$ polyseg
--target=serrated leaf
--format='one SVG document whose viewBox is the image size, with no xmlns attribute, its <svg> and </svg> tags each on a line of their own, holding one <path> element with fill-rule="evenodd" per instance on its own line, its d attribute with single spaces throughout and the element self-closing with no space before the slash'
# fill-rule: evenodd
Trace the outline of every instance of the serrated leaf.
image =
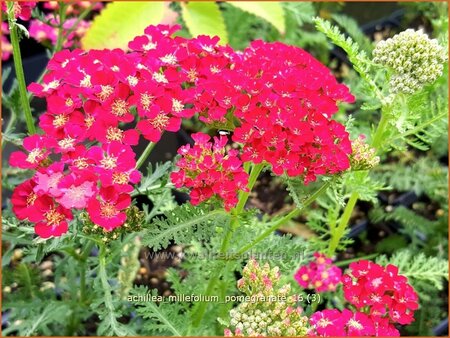
<svg viewBox="0 0 450 338">
<path fill-rule="evenodd" d="M 143 244 L 155 250 L 166 248 L 172 240 L 179 244 L 189 243 L 193 239 L 199 240 L 209 238 L 213 233 L 215 228 L 214 225 L 223 225 L 227 223 L 228 215 L 225 211 L 218 209 L 213 211 L 209 211 L 199 206 L 192 206 L 189 204 L 185 204 L 163 214 L 166 218 L 160 217 L 155 218 L 148 228 L 145 229 L 142 240 Z"/>
<path fill-rule="evenodd" d="M 273 25 L 280 33 L 284 34 L 285 30 L 285 21 L 284 12 L 280 2 L 263 2 L 241 1 L 232 1 L 228 3 L 242 10 L 255 15 L 259 17 L 264 19 Z"/>
<path fill-rule="evenodd" d="M 228 43 L 228 36 L 225 25 L 224 19 L 216 3 L 212 2 L 190 2 L 186 4 L 181 3 L 182 15 L 188 29 L 192 36 L 204 35 L 217 36 L 220 38 L 220 43 L 224 44 Z"/>
<path fill-rule="evenodd" d="M 114 2 L 107 5 L 93 21 L 91 26 L 81 41 L 83 49 L 87 50 L 91 49 L 116 48 L 126 49 L 129 42 L 136 36 L 143 34 L 145 28 L 150 25 L 160 23 L 163 18 L 165 9 L 164 2 Z"/>
</svg>

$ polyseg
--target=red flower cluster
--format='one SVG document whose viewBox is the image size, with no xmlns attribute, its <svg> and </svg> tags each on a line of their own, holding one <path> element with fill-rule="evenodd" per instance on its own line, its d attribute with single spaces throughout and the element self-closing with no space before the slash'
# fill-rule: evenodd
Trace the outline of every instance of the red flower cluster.
<svg viewBox="0 0 450 338">
<path fill-rule="evenodd" d="M 214 145 L 207 134 L 197 133 L 192 135 L 195 142 L 194 146 L 186 145 L 179 148 L 178 152 L 182 157 L 178 160 L 177 165 L 181 170 L 171 173 L 171 179 L 177 189 L 183 186 L 193 189 L 190 191 L 191 203 L 195 205 L 214 196 L 216 196 L 223 200 L 225 209 L 229 210 L 237 204 L 237 190 L 248 191 L 248 175 L 242 167 L 242 163 L 238 157 L 238 152 L 235 150 L 230 150 L 226 153 L 225 146 L 227 142 L 227 137 L 221 136 L 220 138 L 214 137 Z"/>
<path fill-rule="evenodd" d="M 386 320 L 375 322 L 367 314 L 356 311 L 355 313 L 345 308 L 342 312 L 336 309 L 326 309 L 326 310 L 315 312 L 310 318 L 310 322 L 313 327 L 309 333 L 309 336 L 330 336 L 334 337 L 341 336 L 354 336 L 358 337 L 365 336 L 399 336 L 399 333 L 395 327 Z"/>
<path fill-rule="evenodd" d="M 307 265 L 301 266 L 294 276 L 296 280 L 302 288 L 314 289 L 318 292 L 334 291 L 341 280 L 342 272 L 340 268 L 332 264 L 332 260 L 323 254 L 316 252 L 314 254 L 315 260 L 311 262 Z"/>
<path fill-rule="evenodd" d="M 179 131 L 182 118 L 191 118 L 196 112 L 204 122 L 237 124 L 233 139 L 244 144 L 243 159 L 257 163 L 265 160 L 272 164 L 274 173 L 303 176 L 306 182 L 313 180 L 317 174 L 334 173 L 347 168 L 350 143 L 343 126 L 331 120 L 330 116 L 337 110 L 336 102 L 353 100 L 345 86 L 338 84 L 327 69 L 302 50 L 277 43 L 256 42 L 243 53 L 235 52 L 229 47 L 217 46 L 218 38 L 202 36 L 192 39 L 170 36 L 180 27 L 148 26 L 142 36 L 135 37 L 129 44 L 130 53 L 121 50 L 61 51 L 50 60 L 42 84 L 32 83 L 28 90 L 47 100 L 47 112 L 41 116 L 39 125 L 46 135 L 34 135 L 24 140 L 25 153 L 18 152 L 11 155 L 11 165 L 36 170 L 36 175 L 24 186 L 18 187 L 13 201 L 16 206 L 30 208 L 29 214 L 18 211 L 22 218 L 34 219 L 47 225 L 48 230 L 39 232 L 43 237 L 58 234 L 67 226 L 46 220 L 46 210 L 51 208 L 61 214 L 70 214 L 70 209 L 86 209 L 92 221 L 108 230 L 121 225 L 125 220 L 123 210 L 130 204 L 129 193 L 133 184 L 139 182 L 139 174 L 135 168 L 135 155 L 131 147 L 137 144 L 140 136 L 157 143 L 164 131 Z M 199 144 L 190 150 L 184 146 L 185 155 L 206 151 L 208 155 L 194 160 L 185 158 L 179 164 L 183 170 L 174 176 L 174 183 L 194 188 L 191 195 L 194 204 L 216 195 L 223 199 L 227 210 L 236 204 L 236 190 L 246 190 L 247 175 L 243 171 L 236 150 L 224 155 L 225 139 L 218 139 L 213 147 L 204 136 L 197 135 Z"/>
<path fill-rule="evenodd" d="M 353 102 L 354 98 L 349 92 L 347 87 L 338 83 L 329 70 L 306 52 L 298 48 L 278 43 L 269 44 L 261 41 L 255 41 L 243 52 L 243 56 L 234 67 L 239 70 L 237 86 L 246 94 L 240 96 L 234 114 L 241 119 L 241 125 L 234 132 L 233 139 L 244 146 L 242 157 L 244 161 L 259 163 L 264 160 L 270 163 L 275 174 L 280 175 L 285 172 L 290 176 L 302 176 L 305 184 L 315 180 L 317 175 L 332 174 L 345 170 L 349 167 L 348 156 L 351 152 L 351 144 L 344 126 L 329 118 L 338 110 L 338 101 Z"/>
<path fill-rule="evenodd" d="M 407 277 L 398 274 L 398 268 L 393 265 L 388 265 L 384 267 L 370 261 L 363 260 L 350 264 L 350 272 L 342 277 L 345 298 L 358 309 L 364 308 L 370 310 L 370 315 L 374 322 L 389 320 L 393 323 L 398 323 L 403 325 L 408 324 L 414 321 L 414 312 L 418 307 L 418 296 L 414 289 L 408 282 Z"/>
<path fill-rule="evenodd" d="M 341 272 L 339 268 L 331 265 L 331 260 L 320 253 L 315 253 L 316 260 L 307 266 L 302 266 L 294 276 L 302 287 L 315 288 L 317 292 L 321 292 L 320 287 L 324 286 L 329 274 L 323 275 L 323 271 L 334 270 L 335 276 L 340 275 L 334 281 L 333 288 L 338 283 L 342 282 L 345 297 L 348 302 L 356 307 L 357 311 L 330 309 L 316 312 L 311 316 L 310 321 L 312 327 L 310 335 L 315 336 L 399 336 L 399 332 L 393 324 L 397 323 L 403 325 L 410 324 L 414 319 L 413 315 L 418 306 L 418 297 L 413 287 L 409 284 L 406 277 L 398 274 L 398 268 L 392 265 L 384 267 L 370 261 L 362 260 L 350 264 L 350 272 L 341 277 Z M 326 286 L 323 291 L 327 291 Z"/>
</svg>

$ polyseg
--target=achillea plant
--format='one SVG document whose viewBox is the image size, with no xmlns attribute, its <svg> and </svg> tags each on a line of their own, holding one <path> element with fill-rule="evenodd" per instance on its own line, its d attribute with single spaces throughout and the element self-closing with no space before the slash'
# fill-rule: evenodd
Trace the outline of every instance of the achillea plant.
<svg viewBox="0 0 450 338">
<path fill-rule="evenodd" d="M 437 296 L 449 271 L 441 252 L 446 242 L 435 243 L 426 250 L 437 257 L 414 256 L 424 245 L 416 245 L 418 219 L 409 220 L 412 210 L 398 208 L 388 215 L 380 205 L 369 216 L 372 222 L 397 221 L 411 228 L 404 246 L 411 244 L 411 251 L 370 261 L 358 253 L 347 259 L 351 224 L 363 211 L 357 200 L 376 203 L 379 191 L 390 187 L 373 172 L 386 169 L 385 158 L 392 160 L 410 146 L 426 152 L 446 131 L 447 109 L 442 88 L 446 57 L 444 48 L 421 32 L 408 30 L 375 46 L 371 60 L 372 42 L 352 31 L 367 51 L 361 51 L 359 46 L 326 21 L 318 18 L 308 20 L 345 51 L 359 76 L 348 77 L 349 86 L 339 82 L 328 68 L 303 49 L 280 42 L 253 41 L 239 51 L 221 42 L 219 38 L 201 35 L 189 39 L 179 25 L 150 25 L 121 49 L 79 49 L 79 39 L 84 33 L 86 14 L 102 5 L 79 3 L 12 3 L 5 4 L 18 83 L 3 100 L 15 116 L 6 126 L 5 139 L 20 147 L 11 153 L 4 176 L 4 185 L 12 189 L 11 206 L 3 220 L 6 248 L 3 265 L 7 267 L 4 310 L 10 318 L 5 334 L 33 335 L 62 333 L 72 335 L 99 335 L 148 335 L 307 336 L 394 336 L 428 317 L 422 310 L 431 295 Z M 29 26 L 32 37 L 56 44 L 42 78 L 26 87 L 20 54 L 19 33 L 26 30 L 18 20 L 29 20 L 32 14 L 36 21 Z M 193 143 L 181 146 L 175 159 L 142 169 L 165 133 L 178 132 L 188 120 L 198 127 L 191 135 Z M 300 216 L 309 229 L 304 239 L 274 235 L 275 231 Z M 448 209 L 441 204 L 438 213 L 421 217 L 419 222 L 441 229 Z M 442 204 L 446 170 L 431 174 L 438 189 L 423 188 L 433 201 L 432 189 Z M 34 95 L 47 104 L 36 125 L 29 105 Z M 29 135 L 23 137 L 12 132 L 18 117 L 24 116 Z M 189 201 L 178 206 L 172 190 L 189 191 Z M 279 198 L 285 206 L 266 216 L 263 200 L 275 205 Z M 169 255 L 171 268 L 160 271 L 162 253 Z M 235 303 L 221 301 L 229 295 L 244 297 Z M 182 13 L 199 4 L 179 4 Z M 286 184 L 290 193 L 277 196 Z M 55 11 L 44 16 L 39 7 Z M 344 26 L 345 20 L 338 16 L 332 18 Z M 108 15 L 115 4 L 108 4 L 105 9 Z M 263 185 L 269 178 L 275 187 Z"/>
</svg>

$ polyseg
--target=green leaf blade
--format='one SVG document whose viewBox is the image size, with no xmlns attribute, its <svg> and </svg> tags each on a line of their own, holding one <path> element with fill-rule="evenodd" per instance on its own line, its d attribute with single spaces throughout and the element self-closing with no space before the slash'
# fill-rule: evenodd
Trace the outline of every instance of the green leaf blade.
<svg viewBox="0 0 450 338">
<path fill-rule="evenodd" d="M 161 22 L 163 18 L 165 10 L 164 2 L 114 2 L 107 5 L 94 20 L 89 30 L 81 41 L 83 49 L 87 50 L 91 49 L 116 48 L 127 49 L 128 43 L 136 36 L 143 34 L 145 28 L 152 24 L 157 24 Z"/>
<path fill-rule="evenodd" d="M 281 34 L 285 34 L 285 18 L 283 9 L 280 2 L 264 2 L 242 1 L 233 1 L 228 3 L 244 11 L 264 19 L 273 25 Z"/>
<path fill-rule="evenodd" d="M 224 19 L 216 3 L 212 2 L 190 2 L 186 4 L 181 3 L 183 19 L 184 20 L 189 31 L 193 37 L 201 35 L 219 36 L 221 45 L 228 43 L 228 36 L 225 25 Z"/>
</svg>

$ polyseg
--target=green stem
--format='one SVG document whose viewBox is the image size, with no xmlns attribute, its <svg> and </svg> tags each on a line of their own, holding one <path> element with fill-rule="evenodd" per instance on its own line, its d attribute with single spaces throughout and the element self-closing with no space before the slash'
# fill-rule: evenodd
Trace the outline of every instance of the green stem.
<svg viewBox="0 0 450 338">
<path fill-rule="evenodd" d="M 261 163 L 254 166 L 250 174 L 248 186 L 248 192 L 243 192 L 239 194 L 239 200 L 237 206 L 233 209 L 232 214 L 232 220 L 229 228 L 222 242 L 220 253 L 221 255 L 226 253 L 230 245 L 231 239 L 234 232 L 239 225 L 238 216 L 243 210 L 253 187 L 255 184 L 260 173 L 264 167 L 265 163 Z M 205 293 L 206 296 L 210 296 L 212 294 L 213 290 L 219 279 L 222 271 L 218 266 L 214 271 L 208 283 Z M 207 308 L 208 303 L 204 302 L 199 304 L 198 310 L 194 313 L 193 318 L 192 324 L 195 328 L 199 326 L 203 318 Z"/>
<path fill-rule="evenodd" d="M 152 151 L 156 144 L 155 142 L 150 142 L 147 146 L 144 151 L 139 158 L 136 164 L 136 169 L 139 169 L 143 164 L 146 160 Z"/>
<path fill-rule="evenodd" d="M 350 197 L 344 210 L 343 214 L 337 227 L 333 230 L 331 234 L 331 238 L 328 251 L 328 255 L 330 256 L 334 255 L 336 249 L 339 243 L 345 232 L 345 230 L 351 217 L 354 208 L 359 197 L 359 195 L 357 192 L 353 192 Z"/>
<path fill-rule="evenodd" d="M 25 78 L 23 68 L 21 55 L 19 43 L 19 39 L 17 30 L 16 21 L 13 11 L 13 3 L 9 1 L 8 6 L 8 17 L 11 43 L 13 48 L 13 54 L 14 64 L 19 90 L 21 105 L 24 112 L 27 127 L 29 134 L 36 134 L 36 129 L 33 119 L 28 99 Z"/>
<path fill-rule="evenodd" d="M 256 182 L 259 175 L 265 165 L 264 163 L 262 163 L 254 165 L 249 177 L 248 190 L 250 191 L 246 192 L 242 192 L 239 197 L 239 201 L 233 212 L 236 215 L 240 214 L 244 208 L 247 201 L 249 197 L 251 191 Z"/>
<path fill-rule="evenodd" d="M 383 135 L 387 126 L 388 122 L 389 122 L 387 114 L 384 111 L 384 109 L 382 109 L 380 122 L 379 123 L 374 136 L 372 142 L 371 146 L 376 149 L 379 150 L 381 144 L 383 139 Z"/>
<path fill-rule="evenodd" d="M 304 201 L 302 208 L 296 208 L 286 215 L 273 223 L 273 225 L 260 235 L 254 240 L 250 243 L 244 246 L 237 251 L 238 255 L 245 253 L 247 251 L 263 240 L 277 230 L 281 225 L 298 216 L 312 203 L 322 194 L 326 191 L 333 181 L 333 179 L 324 183 L 317 191 Z"/>
<path fill-rule="evenodd" d="M 64 41 L 64 24 L 66 16 L 66 6 L 62 1 L 58 4 L 60 5 L 59 10 L 59 18 L 58 31 L 57 42 L 53 51 L 53 55 L 54 54 L 62 49 Z"/>
<path fill-rule="evenodd" d="M 237 218 L 234 214 L 232 221 L 228 230 L 222 242 L 220 252 L 221 256 L 226 253 L 230 244 L 232 236 L 237 224 Z M 222 271 L 218 265 L 214 271 L 209 281 L 205 292 L 205 296 L 209 296 L 212 294 L 213 290 L 219 279 Z M 207 302 L 199 303 L 199 307 L 193 316 L 192 325 L 194 327 L 198 327 L 202 320 L 206 311 L 208 303 Z"/>
<path fill-rule="evenodd" d="M 354 208 L 357 202 L 359 197 L 358 193 L 354 191 L 351 194 L 338 225 L 336 228 L 331 228 L 331 238 L 328 249 L 328 255 L 331 256 L 335 253 L 340 241 L 344 235 L 346 229 L 350 220 Z M 389 106 L 382 107 L 381 118 L 374 135 L 371 146 L 378 151 L 382 150 L 380 148 L 383 142 L 383 136 L 386 129 L 389 121 L 389 117 L 386 110 Z M 367 177 L 368 172 L 364 173 Z"/>
<path fill-rule="evenodd" d="M 366 255 L 361 257 L 357 257 L 352 259 L 345 260 L 334 263 L 335 266 L 341 267 L 346 266 L 353 262 L 361 260 L 367 260 L 372 259 L 378 256 L 380 254 L 376 253 L 373 253 L 375 254 Z"/>
<path fill-rule="evenodd" d="M 114 306 L 111 292 L 111 287 L 108 281 L 106 269 L 106 248 L 104 244 L 100 245 L 99 262 L 99 275 L 100 279 L 104 292 L 104 297 L 103 301 L 107 311 L 107 316 L 109 316 L 109 322 L 114 335 L 125 335 L 125 332 L 119 328 L 119 324 L 115 316 L 116 312 Z"/>
<path fill-rule="evenodd" d="M 87 244 L 85 249 L 81 255 L 80 266 L 80 303 L 84 303 L 86 299 L 86 262 L 95 243 L 93 241 L 89 241 Z"/>
<path fill-rule="evenodd" d="M 19 269 L 24 277 L 25 286 L 28 291 L 30 298 L 34 298 L 35 296 L 33 290 L 33 285 L 32 285 L 30 273 L 28 267 L 25 263 L 23 263 L 19 265 Z"/>
</svg>

